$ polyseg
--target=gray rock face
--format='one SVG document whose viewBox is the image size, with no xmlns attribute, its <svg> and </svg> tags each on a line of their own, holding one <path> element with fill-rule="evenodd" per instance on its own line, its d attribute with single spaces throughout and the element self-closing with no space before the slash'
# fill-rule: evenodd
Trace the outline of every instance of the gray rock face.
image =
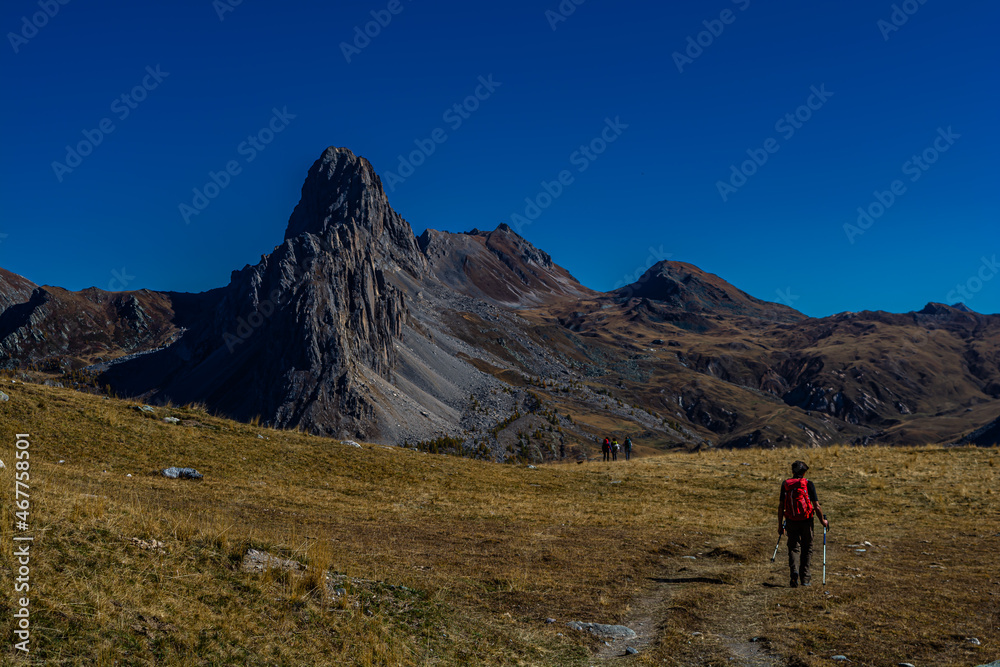
<svg viewBox="0 0 1000 667">
<path fill-rule="evenodd" d="M 426 273 L 426 263 L 407 222 L 392 210 L 370 163 L 344 149 L 329 148 L 310 169 L 299 202 L 289 220 L 284 242 L 256 265 L 234 272 L 229 286 L 221 290 L 212 316 L 194 324 L 177 343 L 164 351 L 112 368 L 107 375 L 112 384 L 131 394 L 151 391 L 179 402 L 200 401 L 244 421 L 260 414 L 269 425 L 280 427 L 304 426 L 321 434 L 374 435 L 376 399 L 369 385 L 389 381 L 396 359 L 396 344 L 409 317 L 397 274 L 405 273 L 413 283 Z"/>
<path fill-rule="evenodd" d="M 328 148 L 308 172 L 300 201 L 290 217 L 284 242 L 254 265 L 233 273 L 229 286 L 207 293 L 198 303 L 214 303 L 207 314 L 187 321 L 183 335 L 169 347 L 113 365 L 99 378 L 121 394 L 143 396 L 154 402 L 202 403 L 219 412 L 246 422 L 259 415 L 266 426 L 305 429 L 322 436 L 397 444 L 486 429 L 513 412 L 523 397 L 502 392 L 502 383 L 467 360 L 485 355 L 454 332 L 455 323 L 485 322 L 505 340 L 521 339 L 519 318 L 483 300 L 450 290 L 435 275 L 409 224 L 390 207 L 380 181 L 369 162 L 342 148 Z M 475 236 L 485 256 L 536 271 L 530 282 L 548 278 L 577 282 L 507 227 L 490 236 Z M 557 375 L 548 350 L 529 341 L 518 341 L 517 358 L 544 375 Z M 470 397 L 475 396 L 481 411 L 469 411 Z"/>
<path fill-rule="evenodd" d="M 285 234 L 286 241 L 308 234 L 320 239 L 330 239 L 333 244 L 352 251 L 358 235 L 371 243 L 373 251 L 384 259 L 390 259 L 412 274 L 418 275 L 427 269 L 426 263 L 410 226 L 389 204 L 380 180 L 370 163 L 345 148 L 329 147 L 310 169 L 303 187 L 300 201 L 291 214 Z M 332 240 L 332 236 L 340 236 L 340 242 Z"/>
<path fill-rule="evenodd" d="M 9 307 L 22 303 L 28 300 L 37 286 L 30 281 L 18 275 L 4 269 L 0 268 L 0 314 Z"/>
<path fill-rule="evenodd" d="M 567 626 L 575 630 L 588 632 L 604 639 L 634 639 L 637 635 L 633 630 L 625 626 L 578 622 L 567 622 Z"/>
</svg>

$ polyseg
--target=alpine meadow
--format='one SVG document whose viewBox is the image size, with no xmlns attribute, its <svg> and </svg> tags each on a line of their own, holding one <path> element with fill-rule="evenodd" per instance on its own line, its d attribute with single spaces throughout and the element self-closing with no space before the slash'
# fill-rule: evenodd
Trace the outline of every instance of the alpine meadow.
<svg viewBox="0 0 1000 667">
<path fill-rule="evenodd" d="M 9 49 L 0 59 L 5 137 L 0 182 L 0 665 L 291 666 L 1000 667 L 1000 237 L 997 233 L 996 4 L 981 0 L 775 5 L 749 0 L 609 4 L 579 0 L 496 3 L 246 3 L 235 0 L 132 3 L 11 0 L 0 11 Z"/>
</svg>

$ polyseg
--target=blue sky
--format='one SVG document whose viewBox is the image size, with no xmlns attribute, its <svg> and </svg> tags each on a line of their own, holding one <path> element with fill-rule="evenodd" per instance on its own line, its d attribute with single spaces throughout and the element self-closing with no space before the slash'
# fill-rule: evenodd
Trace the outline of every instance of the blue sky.
<svg viewBox="0 0 1000 667">
<path fill-rule="evenodd" d="M 807 3 L 720 0 L 676 3 L 586 1 L 497 3 L 378 1 L 369 3 L 192 1 L 136 3 L 10 0 L 0 12 L 3 140 L 0 163 L 0 265 L 39 283 L 59 286 L 200 291 L 228 283 L 231 270 L 256 262 L 279 242 L 308 168 L 327 145 L 345 146 L 370 159 L 387 184 L 391 203 L 420 233 L 425 227 L 457 231 L 511 224 L 588 286 L 605 291 L 633 279 L 658 258 L 691 262 L 760 298 L 787 303 L 814 317 L 865 308 L 905 312 L 931 301 L 963 301 L 979 312 L 1000 312 L 997 92 L 997 4 L 981 0 Z"/>
</svg>

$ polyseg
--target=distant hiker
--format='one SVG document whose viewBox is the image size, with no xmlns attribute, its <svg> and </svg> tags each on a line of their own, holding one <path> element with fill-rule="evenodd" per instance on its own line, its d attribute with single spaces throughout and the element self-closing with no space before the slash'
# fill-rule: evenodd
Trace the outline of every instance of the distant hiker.
<svg viewBox="0 0 1000 667">
<path fill-rule="evenodd" d="M 610 439 L 606 437 L 603 442 L 602 448 L 603 456 L 603 461 L 610 461 L 611 448 L 611 444 Z"/>
<path fill-rule="evenodd" d="M 829 521 L 825 519 L 819 503 L 813 482 L 803 478 L 809 466 L 801 461 L 796 461 L 791 465 L 793 477 L 784 481 L 781 487 L 778 512 L 778 526 L 779 538 L 787 529 L 788 537 L 788 554 L 790 573 L 790 587 L 797 587 L 801 581 L 802 586 L 810 586 L 810 562 L 813 539 L 813 515 L 817 515 L 824 528 L 829 528 Z"/>
<path fill-rule="evenodd" d="M 632 442 L 630 436 L 627 436 L 624 443 L 624 447 L 625 459 L 627 462 L 630 458 L 632 447 Z"/>
<path fill-rule="evenodd" d="M 566 454 L 565 449 L 565 443 L 560 443 L 559 451 L 560 453 L 560 459 L 565 458 Z"/>
<path fill-rule="evenodd" d="M 617 461 L 618 453 L 620 449 L 620 445 L 616 437 L 612 443 L 612 455 L 613 461 Z"/>
</svg>

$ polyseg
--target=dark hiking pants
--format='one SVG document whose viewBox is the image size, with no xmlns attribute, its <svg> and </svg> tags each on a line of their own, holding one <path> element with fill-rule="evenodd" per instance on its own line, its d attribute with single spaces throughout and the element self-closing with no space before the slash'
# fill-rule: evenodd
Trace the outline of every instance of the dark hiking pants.
<svg viewBox="0 0 1000 667">
<path fill-rule="evenodd" d="M 809 582 L 810 576 L 810 562 L 812 553 L 813 533 L 814 521 L 811 519 L 803 521 L 797 521 L 787 520 L 786 525 L 786 531 L 788 539 L 788 556 L 791 580 L 797 579 L 803 583 Z"/>
</svg>

